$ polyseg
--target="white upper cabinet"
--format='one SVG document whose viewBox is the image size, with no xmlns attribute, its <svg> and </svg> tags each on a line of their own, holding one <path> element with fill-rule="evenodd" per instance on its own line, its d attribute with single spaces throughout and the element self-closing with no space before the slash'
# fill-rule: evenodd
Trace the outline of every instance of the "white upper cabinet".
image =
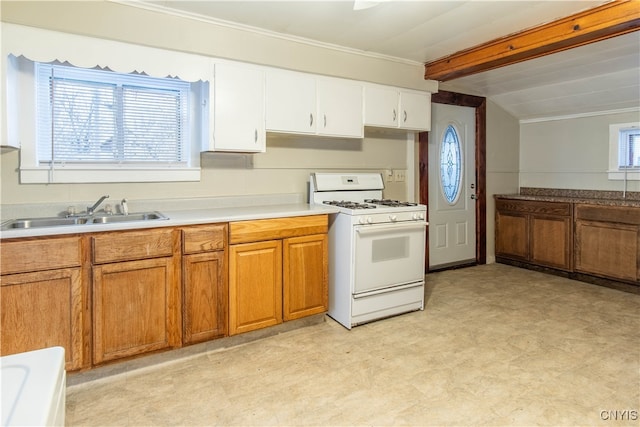
<svg viewBox="0 0 640 427">
<path fill-rule="evenodd" d="M 362 84 L 342 79 L 327 78 L 308 74 L 278 70 L 268 70 L 266 77 L 266 127 L 267 131 L 355 138 L 363 138 L 363 119 L 362 115 L 363 101 Z"/>
<path fill-rule="evenodd" d="M 364 136 L 363 110 L 363 88 L 361 84 L 346 80 L 323 78 L 319 78 L 317 82 L 318 117 L 318 134 L 322 135 L 333 136 L 361 138 Z"/>
<path fill-rule="evenodd" d="M 213 144 L 208 149 L 212 151 L 253 152 L 266 152 L 265 110 L 264 99 L 264 72 L 261 68 L 224 63 L 215 63 L 215 70 L 213 98 L 213 109 L 211 121 L 213 129 Z"/>
<path fill-rule="evenodd" d="M 424 131 L 429 131 L 431 127 L 431 94 L 427 92 L 409 91 L 400 89 L 399 128 Z"/>
<path fill-rule="evenodd" d="M 315 76 L 311 75 L 280 70 L 268 70 L 266 77 L 266 127 L 269 131 L 293 133 L 312 134 L 316 132 L 317 109 Z"/>
<path fill-rule="evenodd" d="M 430 131 L 431 113 L 431 93 L 371 84 L 365 86 L 364 124 L 368 126 L 382 127 L 421 131 Z"/>
</svg>

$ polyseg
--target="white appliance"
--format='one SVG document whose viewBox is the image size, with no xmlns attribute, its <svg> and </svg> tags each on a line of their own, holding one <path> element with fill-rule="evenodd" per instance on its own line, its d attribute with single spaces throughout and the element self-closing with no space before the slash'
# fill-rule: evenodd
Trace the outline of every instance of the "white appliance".
<svg viewBox="0 0 640 427">
<path fill-rule="evenodd" d="M 1 407 L 1 426 L 65 426 L 65 413 L 66 391 L 65 350 L 61 346 L 48 348 L 0 357 Z"/>
<path fill-rule="evenodd" d="M 424 276 L 426 233 L 426 205 L 383 199 L 384 182 L 381 173 L 313 173 L 310 177 L 309 199 L 311 204 L 329 204 L 338 208 L 339 213 L 331 216 L 329 230 L 329 315 L 348 329 L 360 324 L 411 311 L 422 310 L 424 306 Z"/>
</svg>

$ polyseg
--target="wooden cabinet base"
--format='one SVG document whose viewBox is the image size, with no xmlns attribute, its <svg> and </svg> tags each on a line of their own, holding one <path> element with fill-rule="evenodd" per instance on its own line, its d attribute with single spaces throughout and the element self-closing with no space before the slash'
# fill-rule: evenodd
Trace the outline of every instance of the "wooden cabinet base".
<svg viewBox="0 0 640 427">
<path fill-rule="evenodd" d="M 254 243 L 248 243 L 230 246 L 229 259 L 229 335 L 234 335 L 282 323 L 282 242 L 277 240 Z"/>
<path fill-rule="evenodd" d="M 176 316 L 175 301 L 179 301 L 172 258 L 157 258 L 153 259 L 106 264 L 94 267 L 94 342 L 93 363 L 98 364 L 108 361 L 171 347 L 179 347 L 181 343 Z"/>
<path fill-rule="evenodd" d="M 4 355 L 19 353 L 55 346 L 65 347 L 65 370 L 76 370 L 82 368 L 83 356 L 83 307 L 81 268 L 64 269 L 2 276 L 0 291 L 0 309 L 2 332 L 0 336 L 0 347 Z M 23 331 L 20 333 L 8 333 L 8 331 Z"/>
<path fill-rule="evenodd" d="M 572 272 L 546 267 L 502 257 L 496 256 L 496 263 L 498 263 L 545 273 L 567 278 L 590 284 L 606 287 L 634 294 L 640 295 L 640 286 L 633 284 L 582 273 L 578 272 Z"/>
</svg>

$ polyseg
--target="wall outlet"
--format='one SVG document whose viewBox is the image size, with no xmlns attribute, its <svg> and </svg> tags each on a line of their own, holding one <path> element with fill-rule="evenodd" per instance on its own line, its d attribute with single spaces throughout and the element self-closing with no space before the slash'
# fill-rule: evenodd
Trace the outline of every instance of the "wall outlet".
<svg viewBox="0 0 640 427">
<path fill-rule="evenodd" d="M 394 170 L 394 181 L 397 182 L 405 182 L 406 178 L 406 170 Z"/>
<path fill-rule="evenodd" d="M 394 180 L 394 171 L 392 170 L 385 170 L 384 173 L 384 178 L 385 182 L 393 182 Z"/>
</svg>

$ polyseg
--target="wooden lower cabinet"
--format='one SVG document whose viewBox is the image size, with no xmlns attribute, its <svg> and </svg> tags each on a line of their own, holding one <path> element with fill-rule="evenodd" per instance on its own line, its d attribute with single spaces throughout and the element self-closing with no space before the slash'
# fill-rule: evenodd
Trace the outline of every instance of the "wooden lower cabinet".
<svg viewBox="0 0 640 427">
<path fill-rule="evenodd" d="M 328 305 L 328 245 L 327 241 L 328 215 L 316 215 L 312 216 L 235 222 L 230 223 L 229 284 L 229 334 L 232 335 L 250 331 L 311 315 L 326 312 Z"/>
<path fill-rule="evenodd" d="M 0 299 L 1 332 L 0 346 L 3 355 L 13 354 L 55 346 L 65 347 L 65 369 L 70 371 L 80 369 L 83 365 L 83 295 L 82 276 L 80 267 L 1 276 Z"/>
<path fill-rule="evenodd" d="M 576 205 L 575 251 L 576 257 L 575 267 L 576 271 L 583 273 L 640 284 L 640 208 L 627 208 L 607 207 L 588 205 Z"/>
<path fill-rule="evenodd" d="M 278 240 L 234 245 L 230 245 L 229 262 L 229 334 L 234 335 L 282 323 L 282 242 Z"/>
<path fill-rule="evenodd" d="M 507 200 L 497 199 L 496 204 L 496 256 L 569 271 L 572 269 L 572 210 L 570 203 L 556 202 L 545 202 L 521 200 Z"/>
<path fill-rule="evenodd" d="M 90 333 L 87 280 L 88 274 L 84 266 L 84 239 L 78 236 L 67 236 L 63 237 L 52 237 L 3 240 L 0 250 L 1 263 L 0 292 L 0 355 L 7 355 L 61 345 L 65 350 L 65 370 L 72 371 L 88 366 Z"/>
<path fill-rule="evenodd" d="M 93 237 L 93 363 L 98 364 L 153 351 L 181 346 L 181 298 L 179 276 L 179 231 L 168 228 L 101 234 Z M 145 256 L 149 259 L 122 261 L 128 252 L 133 257 Z"/>
<path fill-rule="evenodd" d="M 290 238 L 283 240 L 283 315 L 285 321 L 320 313 L 326 312 L 328 307 L 328 238 L 326 234 L 315 235 Z"/>
<path fill-rule="evenodd" d="M 527 214 L 504 211 L 496 209 L 496 228 L 495 247 L 496 255 L 526 261 L 529 259 L 529 218 Z"/>
<path fill-rule="evenodd" d="M 228 291 L 226 251 L 227 231 L 226 224 L 209 225 L 190 227 L 183 229 L 183 256 L 182 260 L 183 308 L 183 344 L 191 344 L 226 336 L 228 332 Z"/>
<path fill-rule="evenodd" d="M 570 216 L 564 217 L 532 215 L 530 218 L 530 258 L 531 262 L 541 265 L 557 268 L 565 270 L 570 270 L 572 265 L 572 219 Z"/>
<path fill-rule="evenodd" d="M 94 267 L 94 349 L 93 363 L 98 364 L 112 360 L 181 345 L 174 313 L 171 306 L 177 292 L 173 260 L 169 258 L 148 259 L 102 265 Z"/>
</svg>

